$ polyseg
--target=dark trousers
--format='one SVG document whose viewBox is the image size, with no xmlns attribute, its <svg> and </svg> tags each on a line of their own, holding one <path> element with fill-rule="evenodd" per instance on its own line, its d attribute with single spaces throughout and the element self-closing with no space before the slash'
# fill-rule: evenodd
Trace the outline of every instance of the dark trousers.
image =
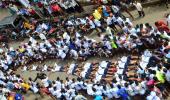
<svg viewBox="0 0 170 100">
<path fill-rule="evenodd" d="M 144 11 L 138 11 L 139 17 L 144 17 L 145 15 Z"/>
</svg>

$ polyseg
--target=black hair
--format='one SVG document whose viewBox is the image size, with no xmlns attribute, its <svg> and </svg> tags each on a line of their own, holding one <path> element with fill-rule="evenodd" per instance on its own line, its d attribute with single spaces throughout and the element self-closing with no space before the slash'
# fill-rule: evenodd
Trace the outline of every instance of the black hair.
<svg viewBox="0 0 170 100">
<path fill-rule="evenodd" d="M 121 86 L 119 85 L 117 85 L 118 89 L 121 89 Z"/>
</svg>

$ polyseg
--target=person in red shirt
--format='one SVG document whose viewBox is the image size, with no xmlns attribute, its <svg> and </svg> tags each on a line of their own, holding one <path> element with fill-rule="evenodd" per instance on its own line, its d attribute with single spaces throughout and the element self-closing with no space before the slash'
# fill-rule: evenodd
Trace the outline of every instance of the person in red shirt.
<svg viewBox="0 0 170 100">
<path fill-rule="evenodd" d="M 154 25 L 159 26 L 166 25 L 167 27 L 167 24 L 162 20 L 160 20 L 154 23 L 156 24 Z"/>
<path fill-rule="evenodd" d="M 59 5 L 58 4 L 55 4 L 51 5 L 51 7 L 52 11 L 58 15 L 58 14 L 61 15 L 63 14 L 63 12 Z"/>
<path fill-rule="evenodd" d="M 169 35 L 170 31 L 170 30 L 168 26 L 164 21 L 160 20 L 156 22 L 155 21 L 155 25 L 159 31 L 164 31 L 168 33 Z"/>
</svg>

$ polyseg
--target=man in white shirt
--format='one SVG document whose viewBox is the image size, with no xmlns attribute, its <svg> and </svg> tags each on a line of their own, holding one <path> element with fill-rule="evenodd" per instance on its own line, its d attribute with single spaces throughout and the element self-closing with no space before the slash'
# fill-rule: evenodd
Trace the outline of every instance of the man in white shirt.
<svg viewBox="0 0 170 100">
<path fill-rule="evenodd" d="M 81 94 L 79 91 L 77 94 L 76 92 L 77 97 L 76 95 L 75 100 L 87 100 L 87 98 L 86 98 L 82 95 Z"/>
<path fill-rule="evenodd" d="M 146 98 L 146 100 L 160 100 L 160 99 L 153 90 L 151 93 L 150 91 L 150 93 Z"/>
<path fill-rule="evenodd" d="M 59 78 L 57 78 L 56 82 L 55 80 L 55 85 L 57 88 L 57 90 L 60 90 L 62 87 L 61 83 Z"/>
<path fill-rule="evenodd" d="M 70 51 L 70 55 L 76 60 L 78 59 L 78 54 L 76 50 L 71 49 Z"/>
<path fill-rule="evenodd" d="M 166 17 L 167 24 L 169 27 L 170 21 L 170 14 L 167 14 Z"/>
<path fill-rule="evenodd" d="M 108 16 L 110 17 L 107 17 L 106 21 L 107 25 L 115 31 L 117 31 L 117 29 L 114 24 L 112 18 L 112 16 Z"/>
<path fill-rule="evenodd" d="M 61 96 L 61 89 L 57 89 L 56 87 L 52 88 L 55 90 L 52 92 L 52 95 L 57 97 L 58 98 L 62 97 Z"/>
<path fill-rule="evenodd" d="M 163 69 L 163 71 L 164 71 L 167 82 L 170 83 L 170 70 Z"/>
<path fill-rule="evenodd" d="M 46 40 L 46 36 L 42 33 L 40 33 L 39 36 L 41 40 Z M 45 32 L 44 31 L 44 33 L 45 33 Z"/>
<path fill-rule="evenodd" d="M 135 4 L 134 2 L 133 4 L 136 8 L 139 14 L 139 17 L 144 17 L 145 15 L 144 10 L 143 12 L 143 8 L 141 4 L 142 3 L 140 3 L 136 1 L 135 0 Z"/>
<path fill-rule="evenodd" d="M 66 53 L 61 49 L 59 49 L 58 52 L 58 57 L 60 57 L 63 61 L 65 59 L 66 55 Z"/>
</svg>

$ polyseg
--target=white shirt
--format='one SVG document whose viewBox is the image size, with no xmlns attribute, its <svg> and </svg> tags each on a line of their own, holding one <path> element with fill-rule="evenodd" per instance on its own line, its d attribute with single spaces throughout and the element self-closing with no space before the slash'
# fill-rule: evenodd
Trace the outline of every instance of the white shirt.
<svg viewBox="0 0 170 100">
<path fill-rule="evenodd" d="M 57 90 L 55 90 L 52 94 L 58 98 L 62 97 L 61 96 L 61 92 L 60 91 L 62 90 L 59 89 Z"/>
<path fill-rule="evenodd" d="M 42 71 L 47 71 L 48 66 L 46 65 L 45 64 Z"/>
<path fill-rule="evenodd" d="M 116 22 L 116 18 L 113 14 L 112 19 L 113 20 L 111 21 Z"/>
<path fill-rule="evenodd" d="M 53 87 L 47 89 L 50 91 L 48 92 L 53 93 L 54 91 Z"/>
<path fill-rule="evenodd" d="M 70 86 L 72 84 L 72 80 L 67 81 L 65 82 L 65 86 Z"/>
<path fill-rule="evenodd" d="M 106 21 L 107 23 L 107 25 L 111 25 L 112 23 L 112 18 L 110 17 L 108 17 Z"/>
<path fill-rule="evenodd" d="M 120 17 L 119 16 L 116 20 L 120 26 L 121 25 L 124 23 L 124 22 L 122 18 Z"/>
<path fill-rule="evenodd" d="M 101 26 L 101 22 L 99 20 L 95 19 L 94 22 L 97 27 L 100 27 Z"/>
<path fill-rule="evenodd" d="M 68 71 L 68 74 L 72 74 L 72 72 L 74 68 L 76 65 L 77 64 L 71 64 Z"/>
<path fill-rule="evenodd" d="M 110 99 L 114 97 L 113 96 L 110 90 L 111 89 L 107 89 L 102 92 Z"/>
<path fill-rule="evenodd" d="M 169 14 L 166 20 L 168 21 L 169 24 L 170 22 L 170 16 Z"/>
<path fill-rule="evenodd" d="M 112 5 L 111 7 L 114 12 L 114 13 L 118 13 L 119 12 L 119 8 L 116 6 Z"/>
<path fill-rule="evenodd" d="M 63 37 L 65 39 L 68 41 L 70 40 L 70 37 L 67 32 L 64 32 Z"/>
<path fill-rule="evenodd" d="M 167 81 L 170 82 L 170 70 L 167 70 L 167 73 L 165 74 L 166 78 Z"/>
<path fill-rule="evenodd" d="M 37 68 L 37 66 L 33 65 L 32 69 L 30 69 L 35 71 Z"/>
<path fill-rule="evenodd" d="M 83 82 L 81 80 L 80 82 L 78 81 L 76 82 L 75 83 L 75 89 L 78 90 L 82 89 Z"/>
<path fill-rule="evenodd" d="M 43 78 L 42 82 L 44 85 L 44 87 L 48 87 L 49 86 L 48 79 L 48 78 L 44 79 Z"/>
<path fill-rule="evenodd" d="M 100 67 L 105 68 L 107 67 L 108 62 L 104 61 L 103 60 L 100 64 Z"/>
<path fill-rule="evenodd" d="M 32 87 L 31 85 L 31 88 L 35 94 L 36 93 L 39 91 L 37 87 L 33 85 Z"/>
<path fill-rule="evenodd" d="M 146 100 L 160 100 L 160 99 L 157 95 L 156 97 L 156 93 L 152 91 L 149 96 L 146 97 Z"/>
<path fill-rule="evenodd" d="M 93 21 L 89 20 L 90 28 L 93 29 L 95 28 L 95 23 L 94 25 Z"/>
<path fill-rule="evenodd" d="M 29 41 L 34 44 L 34 43 L 38 43 L 37 42 L 32 36 L 31 38 L 30 36 Z"/>
<path fill-rule="evenodd" d="M 87 84 L 87 91 L 88 95 L 94 95 L 94 91 L 92 89 L 93 84 Z"/>
<path fill-rule="evenodd" d="M 136 8 L 138 11 L 142 11 L 143 9 L 142 5 L 140 4 L 142 3 L 137 2 L 139 3 L 133 3 L 133 4 Z"/>
<path fill-rule="evenodd" d="M 105 45 L 110 51 L 112 48 L 111 43 L 108 41 L 106 41 Z"/>
<path fill-rule="evenodd" d="M 113 35 L 110 27 L 107 27 L 106 30 L 106 34 L 109 34 L 111 39 L 113 39 Z"/>
<path fill-rule="evenodd" d="M 132 35 L 137 37 L 137 33 L 136 35 L 137 32 L 135 28 L 130 28 L 132 29 L 128 29 L 129 33 Z"/>
<path fill-rule="evenodd" d="M 116 98 L 117 98 L 121 97 L 117 94 L 118 88 L 116 87 L 112 88 L 111 91 L 112 95 Z"/>
<path fill-rule="evenodd" d="M 59 48 L 58 52 L 58 56 L 62 58 L 63 60 L 66 56 L 66 55 L 61 48 L 60 50 Z"/>
<path fill-rule="evenodd" d="M 48 29 L 47 25 L 43 23 L 43 24 L 40 26 L 46 30 Z"/>
<path fill-rule="evenodd" d="M 42 33 L 40 33 L 39 36 L 41 40 L 46 40 L 46 36 Z"/>
<path fill-rule="evenodd" d="M 62 66 L 60 66 L 56 63 L 54 64 L 55 68 L 53 71 L 60 71 L 61 67 Z"/>
<path fill-rule="evenodd" d="M 77 51 L 76 51 L 72 49 L 71 51 L 70 49 L 70 54 L 75 58 L 73 59 L 78 59 L 78 55 Z"/>
<path fill-rule="evenodd" d="M 56 81 L 56 84 L 55 84 L 57 88 L 57 90 L 61 89 L 62 87 L 62 85 L 60 81 Z"/>
<path fill-rule="evenodd" d="M 52 47 L 51 43 L 47 40 L 45 40 L 45 44 L 50 48 Z"/>
</svg>

